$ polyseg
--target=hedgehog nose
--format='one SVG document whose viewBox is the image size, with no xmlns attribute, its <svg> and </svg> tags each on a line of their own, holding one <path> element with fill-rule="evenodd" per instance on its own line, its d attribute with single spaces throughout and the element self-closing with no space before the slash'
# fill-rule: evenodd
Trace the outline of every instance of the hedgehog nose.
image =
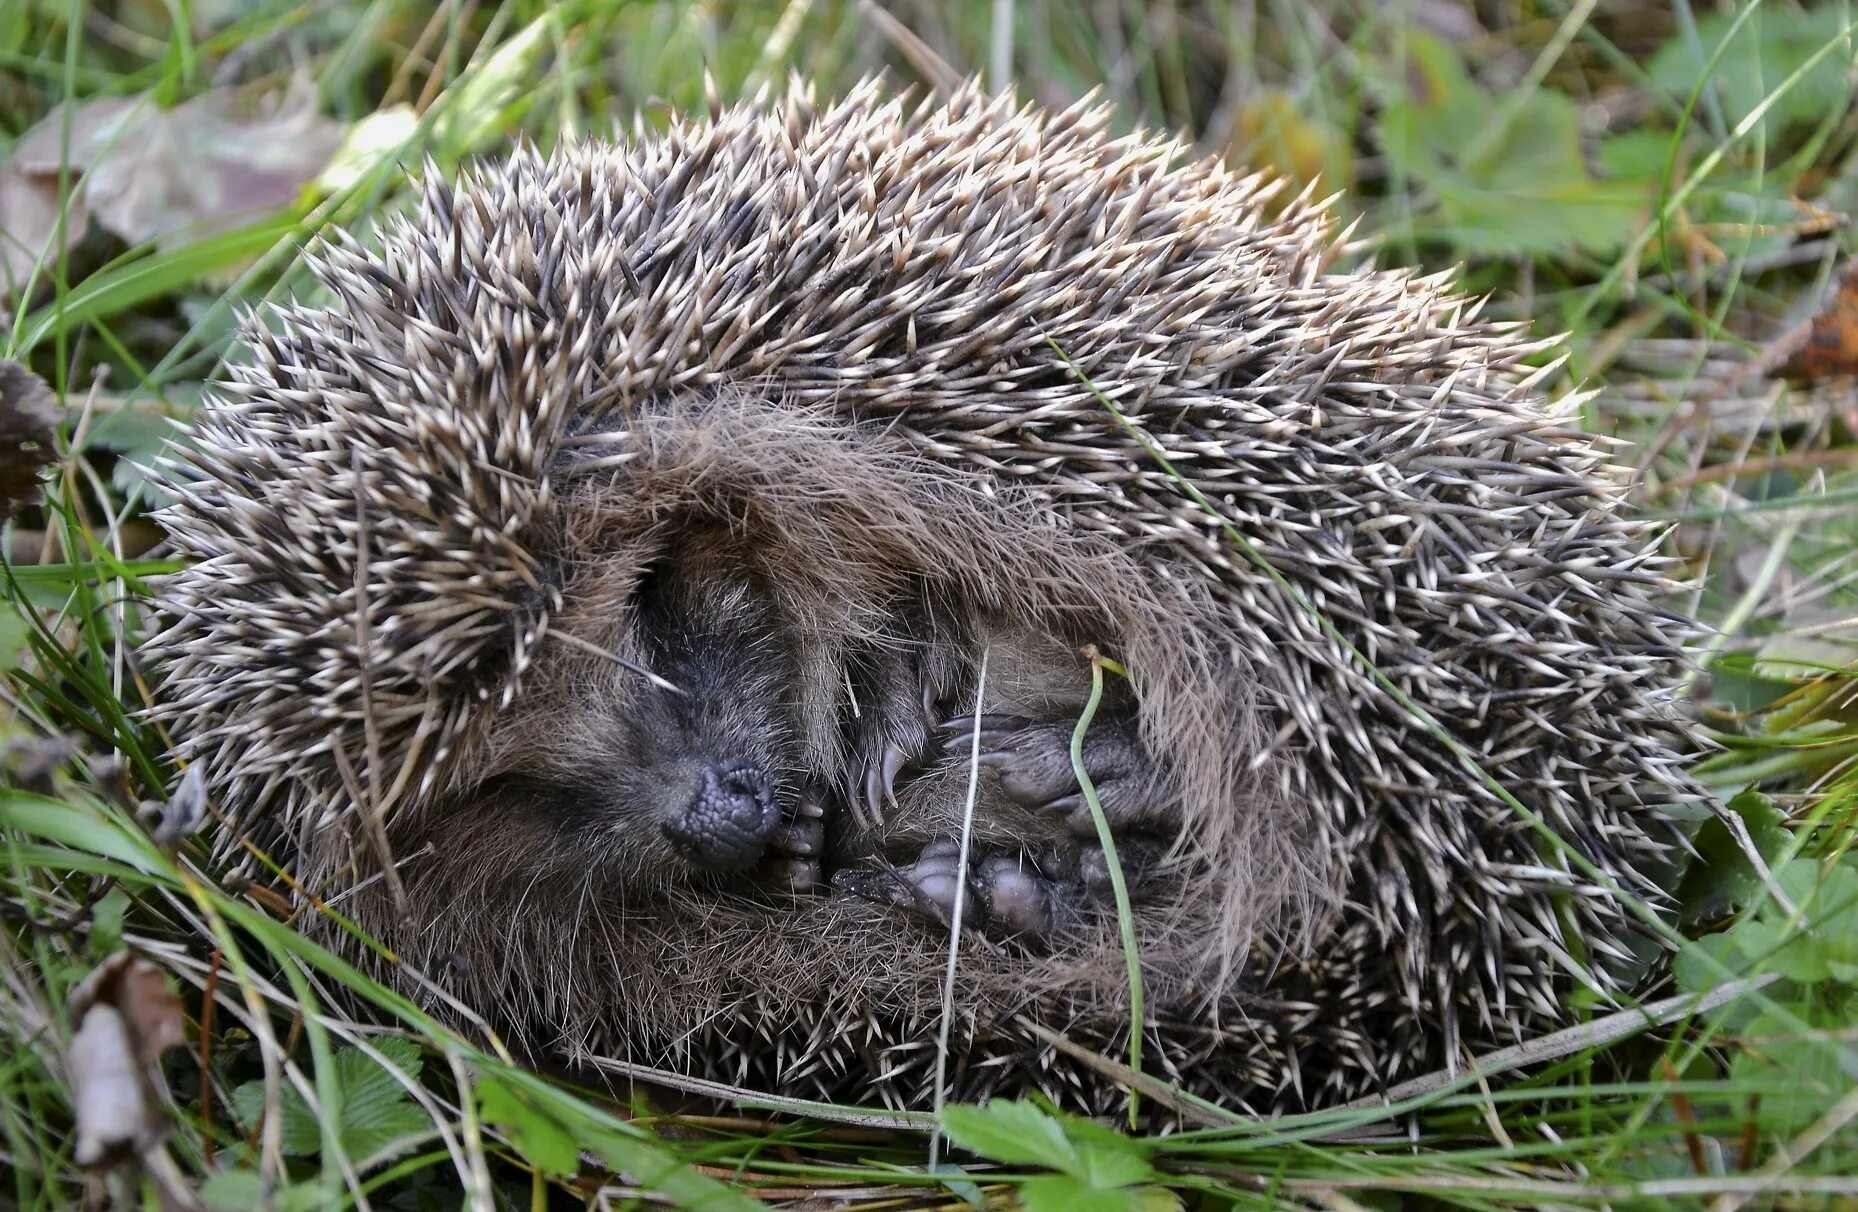
<svg viewBox="0 0 1858 1212">
<path fill-rule="evenodd" d="M 737 870 L 755 865 L 762 856 L 766 844 L 781 822 L 768 776 L 753 765 L 717 764 L 703 769 L 692 797 L 678 815 L 660 826 L 682 856 L 696 866 L 719 871 Z"/>
</svg>

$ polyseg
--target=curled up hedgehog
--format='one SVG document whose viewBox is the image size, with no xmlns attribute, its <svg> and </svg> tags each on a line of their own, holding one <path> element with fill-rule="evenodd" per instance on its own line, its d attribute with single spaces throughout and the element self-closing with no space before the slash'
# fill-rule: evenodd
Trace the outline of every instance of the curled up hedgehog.
<svg viewBox="0 0 1858 1212">
<path fill-rule="evenodd" d="M 1678 764 L 1688 731 L 1672 700 L 1680 630 L 1653 532 L 1621 515 L 1621 478 L 1524 361 L 1544 346 L 1486 320 L 1441 277 L 1331 267 L 1339 239 L 1321 207 L 1148 138 L 1112 136 L 1100 107 L 1048 113 L 967 92 L 910 108 L 868 85 L 827 107 L 800 91 L 620 144 L 521 153 L 452 184 L 429 176 L 415 215 L 310 253 L 324 298 L 255 319 L 228 395 L 207 408 L 167 481 L 173 542 L 194 562 L 161 589 L 161 710 L 226 815 L 225 852 L 263 847 L 422 973 L 423 982 L 543 1058 L 624 1061 L 774 1094 L 928 1105 L 952 932 L 957 949 L 947 1084 L 957 1098 L 1042 1089 L 1068 1107 L 1103 1113 L 1125 1094 L 1052 1035 L 1116 1056 L 1127 1044 L 1130 996 L 1110 867 L 1069 750 L 1096 676 L 1103 690 L 1080 750 L 1124 875 L 1146 993 L 1145 1069 L 1228 1107 L 1268 1111 L 1351 1099 L 1560 1024 L 1570 992 L 1628 993 L 1650 934 L 1627 899 L 1657 906 L 1676 806 L 1699 797 Z"/>
</svg>

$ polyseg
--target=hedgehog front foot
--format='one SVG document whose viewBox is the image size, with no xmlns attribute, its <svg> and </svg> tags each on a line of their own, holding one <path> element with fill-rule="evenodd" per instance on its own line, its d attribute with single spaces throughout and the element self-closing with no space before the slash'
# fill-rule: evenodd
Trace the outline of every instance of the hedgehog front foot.
<svg viewBox="0 0 1858 1212">
<path fill-rule="evenodd" d="M 937 691 L 936 682 L 905 655 L 887 659 L 870 695 L 878 709 L 867 712 L 867 734 L 858 751 L 871 755 L 857 781 L 864 820 L 883 821 L 894 802 L 898 777 L 907 768 L 918 764 L 932 749 Z"/>
<path fill-rule="evenodd" d="M 827 799 L 824 792 L 816 788 L 808 788 L 802 791 L 792 812 L 785 816 L 767 843 L 767 856 L 762 863 L 762 872 L 767 883 L 778 891 L 794 894 L 817 892 L 823 882 L 823 858 L 826 840 L 825 821 Z"/>
<path fill-rule="evenodd" d="M 1037 721 L 1014 715 L 988 714 L 980 716 L 980 763 L 997 771 L 1000 792 L 1018 803 L 1062 816 L 1068 831 L 1082 839 L 1096 838 L 1095 824 L 1072 765 L 1070 747 L 1075 724 L 1070 721 Z M 1111 827 L 1119 831 L 1134 828 L 1160 829 L 1174 823 L 1178 803 L 1140 739 L 1135 718 L 1125 712 L 1098 717 L 1084 735 L 1083 764 Z M 977 717 L 970 715 L 952 718 L 938 726 L 943 754 L 960 758 L 969 752 Z"/>
</svg>

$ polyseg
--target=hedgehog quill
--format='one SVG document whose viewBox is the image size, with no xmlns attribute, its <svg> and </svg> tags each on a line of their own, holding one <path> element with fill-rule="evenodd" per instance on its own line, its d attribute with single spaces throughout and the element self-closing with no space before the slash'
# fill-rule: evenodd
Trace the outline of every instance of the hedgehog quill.
<svg viewBox="0 0 1858 1212">
<path fill-rule="evenodd" d="M 1333 268 L 1338 236 L 1323 207 L 1146 137 L 1114 137 L 1101 107 L 1049 113 L 969 91 L 911 107 L 869 84 L 826 106 L 802 89 L 633 141 L 518 154 L 450 183 L 429 172 L 416 215 L 308 253 L 325 296 L 252 322 L 232 384 L 167 474 L 169 531 L 192 565 L 161 588 L 161 710 L 228 817 L 222 853 L 265 846 L 453 997 L 540 1057 L 620 1060 L 789 1096 L 928 1106 L 956 881 L 967 871 L 949 1081 L 962 1099 L 1038 1089 L 1083 1112 L 1113 1111 L 1125 1092 L 1037 1038 L 1038 1025 L 1113 1054 L 1127 1041 L 1128 993 L 1106 865 L 1068 751 L 1097 648 L 1122 666 L 1083 744 L 1130 888 L 1148 1003 L 1144 1049 L 1153 1074 L 1239 1110 L 1313 1107 L 1356 1096 L 1561 1024 L 1570 990 L 1628 993 L 1652 941 L 1622 895 L 1656 905 L 1676 807 L 1701 796 L 1681 771 L 1689 730 L 1673 700 L 1683 630 L 1655 533 L 1622 513 L 1623 478 L 1527 361 L 1547 349 L 1454 293 L 1446 276 Z M 1236 533 L 1566 844 L 1551 847 L 1225 535 Z M 975 732 L 982 768 L 966 865 L 958 847 Z"/>
</svg>

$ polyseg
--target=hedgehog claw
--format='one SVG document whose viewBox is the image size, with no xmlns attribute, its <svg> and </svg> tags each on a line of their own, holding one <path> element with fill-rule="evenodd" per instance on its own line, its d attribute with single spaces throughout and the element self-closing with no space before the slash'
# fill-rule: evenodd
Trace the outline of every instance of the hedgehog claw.
<svg viewBox="0 0 1858 1212">
<path fill-rule="evenodd" d="M 1029 727 L 1032 722 L 1024 717 L 1003 713 L 984 713 L 977 716 L 971 713 L 948 718 L 933 727 L 935 731 L 951 737 L 970 738 L 976 726 L 977 718 L 984 737 L 991 735 L 1003 738 Z"/>
<path fill-rule="evenodd" d="M 864 805 L 871 821 L 883 820 L 885 805 L 894 800 L 895 785 L 898 777 L 914 756 L 893 741 L 885 740 L 880 760 L 866 767 L 864 783 Z"/>
<path fill-rule="evenodd" d="M 971 715 L 952 717 L 935 726 L 934 731 L 940 734 L 937 743 L 943 755 L 957 755 L 971 750 L 978 717 Z M 1001 714 L 987 714 L 979 717 L 980 739 L 984 749 L 996 749 L 1030 726 L 1030 722 L 1020 717 Z"/>
</svg>

